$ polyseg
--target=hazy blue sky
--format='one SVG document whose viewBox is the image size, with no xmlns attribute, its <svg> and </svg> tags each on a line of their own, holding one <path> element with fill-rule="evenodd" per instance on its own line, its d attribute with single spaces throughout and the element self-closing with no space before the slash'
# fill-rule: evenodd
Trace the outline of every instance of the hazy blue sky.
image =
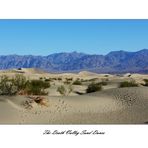
<svg viewBox="0 0 148 148">
<path fill-rule="evenodd" d="M 15 54 L 19 54 L 24 55 L 28 54 L 39 55 L 48 55 L 52 53 L 61 52 L 69 52 L 74 51 L 87 53 L 94 54 L 105 54 L 111 51 L 120 50 L 132 51 L 136 51 L 141 49 L 148 48 L 148 20 L 0 20 L 0 55 Z"/>
</svg>

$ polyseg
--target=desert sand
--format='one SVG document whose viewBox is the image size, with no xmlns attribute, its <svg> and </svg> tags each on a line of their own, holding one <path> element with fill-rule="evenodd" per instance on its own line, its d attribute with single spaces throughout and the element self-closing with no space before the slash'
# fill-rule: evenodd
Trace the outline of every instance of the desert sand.
<svg viewBox="0 0 148 148">
<path fill-rule="evenodd" d="M 83 72 L 75 73 L 52 74 L 32 69 L 24 69 L 18 70 L 10 70 L 0 71 L 0 75 L 4 74 L 13 77 L 17 73 L 21 73 L 29 79 L 54 78 L 61 78 L 61 80 L 54 80 L 51 82 L 51 86 L 48 90 L 49 94 L 46 96 L 42 96 L 46 101 L 46 105 L 39 104 L 35 102 L 31 103 L 31 108 L 26 108 L 25 103 L 30 97 L 25 95 L 7 96 L 0 96 L 0 124 L 143 124 L 148 122 L 148 88 L 140 84 L 144 83 L 142 79 L 148 79 L 148 75 L 136 74 L 124 74 L 120 75 L 100 74 L 93 73 L 85 71 Z M 78 79 L 82 80 L 82 85 L 73 85 L 73 91 L 67 96 L 63 96 L 58 92 L 56 91 L 58 86 L 60 86 L 64 82 L 66 78 L 72 78 L 72 81 Z M 103 81 L 107 81 L 107 85 L 103 86 L 103 90 L 96 92 L 90 93 L 86 93 L 87 85 L 92 81 L 96 81 L 98 82 Z M 119 83 L 125 81 L 133 80 L 140 85 L 138 87 L 119 88 Z M 75 92 L 83 93 L 81 95 Z M 37 97 L 36 95 L 31 97 Z"/>
</svg>

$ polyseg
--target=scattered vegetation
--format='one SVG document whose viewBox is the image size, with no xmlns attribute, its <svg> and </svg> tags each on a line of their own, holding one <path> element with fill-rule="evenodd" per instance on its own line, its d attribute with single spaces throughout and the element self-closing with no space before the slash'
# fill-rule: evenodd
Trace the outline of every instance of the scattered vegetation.
<svg viewBox="0 0 148 148">
<path fill-rule="evenodd" d="M 14 78 L 12 78 L 12 84 L 17 88 L 17 92 L 21 90 L 24 90 L 26 86 L 27 83 L 25 82 L 27 82 L 26 77 L 20 74 L 17 74 L 17 76 L 16 74 Z"/>
<path fill-rule="evenodd" d="M 133 81 L 129 82 L 127 81 L 123 81 L 125 82 L 121 82 L 119 86 L 119 87 L 123 88 L 121 87 L 138 87 L 138 84 Z"/>
<path fill-rule="evenodd" d="M 61 79 L 63 78 L 58 78 L 59 81 L 63 80 Z"/>
<path fill-rule="evenodd" d="M 87 81 L 97 81 L 99 79 L 97 78 L 93 78 L 89 80 Z"/>
<path fill-rule="evenodd" d="M 81 81 L 77 79 L 77 81 L 76 79 L 73 83 L 73 85 L 82 85 L 82 82 Z"/>
<path fill-rule="evenodd" d="M 35 103 L 42 106 L 46 106 L 47 108 L 48 104 L 48 100 L 45 98 L 41 96 L 29 96 L 28 98 L 23 104 L 26 109 L 32 109 L 34 105 L 34 103 Z"/>
<path fill-rule="evenodd" d="M 67 88 L 62 85 L 58 87 L 57 90 L 60 94 L 64 96 L 68 96 L 73 90 L 72 86 L 70 84 Z"/>
<path fill-rule="evenodd" d="M 63 83 L 67 85 L 72 83 L 69 81 L 64 81 Z"/>
<path fill-rule="evenodd" d="M 19 74 L 18 74 L 13 78 L 9 79 L 8 76 L 4 75 L 0 77 L 0 95 L 14 95 L 19 94 L 36 95 L 45 95 L 49 94 L 45 91 L 45 89 L 50 87 L 50 83 L 48 82 L 46 82 L 42 80 L 26 80 L 26 79 L 23 75 Z"/>
<path fill-rule="evenodd" d="M 27 94 L 30 95 L 46 95 L 49 93 L 44 90 L 50 87 L 50 83 L 44 81 L 38 80 L 30 80 L 32 81 L 27 81 L 26 88 L 25 89 Z"/>
<path fill-rule="evenodd" d="M 72 78 L 66 78 L 66 81 L 72 81 L 74 79 Z"/>
<path fill-rule="evenodd" d="M 22 70 L 22 68 L 18 68 L 17 70 Z"/>
<path fill-rule="evenodd" d="M 109 75 L 104 75 L 104 77 L 109 77 Z"/>
<path fill-rule="evenodd" d="M 50 82 L 52 80 L 49 78 L 45 78 L 45 82 Z"/>
<path fill-rule="evenodd" d="M 89 84 L 87 89 L 86 92 L 89 93 L 98 91 L 102 90 L 102 85 L 98 83 L 92 83 L 90 84 Z"/>
<path fill-rule="evenodd" d="M 142 85 L 144 86 L 148 86 L 148 79 L 144 79 L 142 80 L 146 83 L 144 84 Z"/>
<path fill-rule="evenodd" d="M 107 86 L 107 82 L 103 81 L 101 82 L 96 83 L 96 84 L 105 86 L 106 84 Z"/>
<path fill-rule="evenodd" d="M 9 76 L 4 75 L 2 77 L 1 75 L 0 82 L 0 95 L 15 95 L 17 92 L 17 88 L 14 84 L 12 80 L 7 77 Z"/>
</svg>

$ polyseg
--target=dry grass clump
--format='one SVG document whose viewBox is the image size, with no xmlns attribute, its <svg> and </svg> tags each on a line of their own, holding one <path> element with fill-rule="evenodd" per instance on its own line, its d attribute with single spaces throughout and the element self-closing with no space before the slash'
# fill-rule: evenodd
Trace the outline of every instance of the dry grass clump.
<svg viewBox="0 0 148 148">
<path fill-rule="evenodd" d="M 144 79 L 142 80 L 146 83 L 144 84 L 142 85 L 144 86 L 148 86 L 148 79 Z"/>
<path fill-rule="evenodd" d="M 87 89 L 86 90 L 87 93 L 96 92 L 97 91 L 101 91 L 102 89 L 102 85 L 98 83 L 92 83 L 90 84 L 89 84 Z"/>
<path fill-rule="evenodd" d="M 62 96 L 68 96 L 73 90 L 72 86 L 70 85 L 67 87 L 65 87 L 62 85 L 58 87 L 57 90 Z"/>
<path fill-rule="evenodd" d="M 133 81 L 129 82 L 127 81 L 123 81 L 125 82 L 121 82 L 119 86 L 120 88 L 127 87 L 138 87 L 138 84 Z"/>
<path fill-rule="evenodd" d="M 73 84 L 74 85 L 82 85 L 82 82 L 78 79 L 74 81 Z"/>
<path fill-rule="evenodd" d="M 23 105 L 24 105 L 26 109 L 32 109 L 36 103 L 36 105 L 39 105 L 48 107 L 48 100 L 45 98 L 41 96 L 30 96 L 28 97 L 29 99 L 25 101 Z"/>
<path fill-rule="evenodd" d="M 15 95 L 17 92 L 18 87 L 14 84 L 13 80 L 8 78 L 8 76 L 4 75 L 0 77 L 0 95 Z"/>
<path fill-rule="evenodd" d="M 100 82 L 96 83 L 96 84 L 106 86 L 107 84 L 107 82 L 104 81 Z"/>
</svg>

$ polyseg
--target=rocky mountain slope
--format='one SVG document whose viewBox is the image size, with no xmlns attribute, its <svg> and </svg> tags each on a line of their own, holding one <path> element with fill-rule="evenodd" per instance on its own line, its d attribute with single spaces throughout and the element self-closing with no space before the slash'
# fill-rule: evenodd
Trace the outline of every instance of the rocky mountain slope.
<svg viewBox="0 0 148 148">
<path fill-rule="evenodd" d="M 87 70 L 100 73 L 118 73 L 133 72 L 144 73 L 148 73 L 148 49 L 144 49 L 137 52 L 117 51 L 110 52 L 109 54 L 105 55 L 92 55 L 81 53 L 74 52 L 68 53 L 57 53 L 46 56 L 40 56 L 26 55 L 22 56 L 16 55 L 12 55 L 0 56 L 0 69 L 22 68 L 38 68 L 51 72 L 78 72 L 83 70 Z"/>
</svg>

